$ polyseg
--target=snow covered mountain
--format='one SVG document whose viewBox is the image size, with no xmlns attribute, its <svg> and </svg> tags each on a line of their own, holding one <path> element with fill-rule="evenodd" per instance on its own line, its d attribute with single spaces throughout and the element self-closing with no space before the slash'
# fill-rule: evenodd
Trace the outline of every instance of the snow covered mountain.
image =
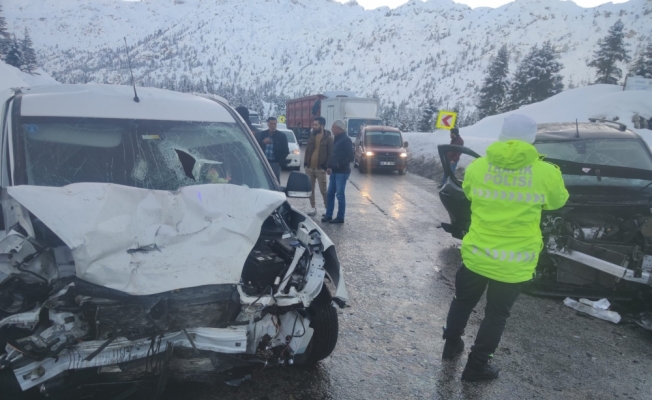
<svg viewBox="0 0 652 400">
<path fill-rule="evenodd" d="M 587 85 L 594 77 L 594 70 L 585 66 L 598 41 L 619 18 L 623 21 L 632 53 L 652 39 L 652 0 L 633 0 L 619 4 L 607 4 L 591 9 L 581 8 L 571 1 L 551 0 L 517 0 L 499 8 L 472 8 L 447 0 L 411 1 L 396 9 L 365 10 L 354 2 L 343 4 L 327 0 L 147 0 L 132 2 L 113 0 L 4 0 L 3 7 L 9 27 L 18 32 L 29 28 L 43 68 L 62 82 L 96 82 L 125 83 L 129 81 L 123 38 L 128 38 L 136 82 L 141 85 L 162 86 L 179 90 L 202 90 L 207 85 L 255 90 L 259 93 L 292 96 L 330 90 L 352 90 L 361 95 L 377 95 L 385 104 L 389 101 L 417 106 L 429 98 L 439 101 L 442 106 L 472 109 L 490 58 L 504 42 L 511 50 L 510 71 L 514 71 L 518 62 L 532 46 L 550 39 L 560 52 L 566 87 Z"/>
</svg>

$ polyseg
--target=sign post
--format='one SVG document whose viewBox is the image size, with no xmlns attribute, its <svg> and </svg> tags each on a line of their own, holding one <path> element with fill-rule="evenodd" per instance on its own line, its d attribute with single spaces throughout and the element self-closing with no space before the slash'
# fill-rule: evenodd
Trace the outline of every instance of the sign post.
<svg viewBox="0 0 652 400">
<path fill-rule="evenodd" d="M 631 90 L 639 90 L 652 91 L 652 79 L 638 76 L 631 77 L 626 77 L 625 83 L 623 89 L 624 91 Z"/>
<path fill-rule="evenodd" d="M 455 125 L 457 117 L 457 113 L 455 112 L 443 110 L 439 112 L 437 119 L 436 126 L 437 129 L 451 130 Z"/>
</svg>

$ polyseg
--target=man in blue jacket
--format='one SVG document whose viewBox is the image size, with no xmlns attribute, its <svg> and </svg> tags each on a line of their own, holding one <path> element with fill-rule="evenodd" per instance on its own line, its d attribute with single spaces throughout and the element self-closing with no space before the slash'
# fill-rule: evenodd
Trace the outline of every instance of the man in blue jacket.
<svg viewBox="0 0 652 400">
<path fill-rule="evenodd" d="M 345 210 L 346 206 L 345 195 L 345 186 L 351 172 L 350 165 L 354 157 L 352 141 L 346 133 L 346 125 L 344 121 L 340 120 L 336 120 L 332 126 L 332 133 L 334 137 L 332 154 L 329 163 L 329 167 L 326 172 L 330 176 L 329 185 L 327 192 L 327 206 L 326 215 L 322 218 L 322 222 L 329 222 L 335 224 L 339 224 L 344 223 Z M 337 217 L 333 218 L 336 196 L 338 201 L 338 210 Z"/>
</svg>

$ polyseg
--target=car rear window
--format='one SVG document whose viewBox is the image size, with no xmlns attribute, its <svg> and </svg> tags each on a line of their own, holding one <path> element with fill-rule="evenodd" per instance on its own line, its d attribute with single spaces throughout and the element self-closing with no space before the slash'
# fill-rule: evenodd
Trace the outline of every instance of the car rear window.
<svg viewBox="0 0 652 400">
<path fill-rule="evenodd" d="M 544 155 L 548 158 L 591 164 L 634 168 L 648 170 L 652 170 L 652 160 L 645 147 L 644 143 L 638 140 L 632 139 L 595 139 L 589 140 L 536 143 L 534 145 L 540 154 Z"/>
</svg>

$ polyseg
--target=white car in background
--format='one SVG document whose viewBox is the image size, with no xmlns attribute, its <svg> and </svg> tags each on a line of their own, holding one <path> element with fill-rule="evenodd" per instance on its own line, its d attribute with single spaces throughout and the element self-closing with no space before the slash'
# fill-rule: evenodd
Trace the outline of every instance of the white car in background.
<svg viewBox="0 0 652 400">
<path fill-rule="evenodd" d="M 287 138 L 289 150 L 289 154 L 286 159 L 287 163 L 286 168 L 291 170 L 295 170 L 299 171 L 301 164 L 301 155 L 300 146 L 295 135 L 293 131 L 287 128 L 286 124 L 277 123 L 277 130 L 285 134 Z M 264 129 L 267 129 L 266 124 Z"/>
<path fill-rule="evenodd" d="M 300 170 L 301 160 L 301 156 L 300 147 L 295 135 L 293 131 L 285 128 L 279 129 L 278 130 L 286 135 L 290 152 L 286 159 L 287 163 L 286 167 L 289 169 Z"/>
</svg>

